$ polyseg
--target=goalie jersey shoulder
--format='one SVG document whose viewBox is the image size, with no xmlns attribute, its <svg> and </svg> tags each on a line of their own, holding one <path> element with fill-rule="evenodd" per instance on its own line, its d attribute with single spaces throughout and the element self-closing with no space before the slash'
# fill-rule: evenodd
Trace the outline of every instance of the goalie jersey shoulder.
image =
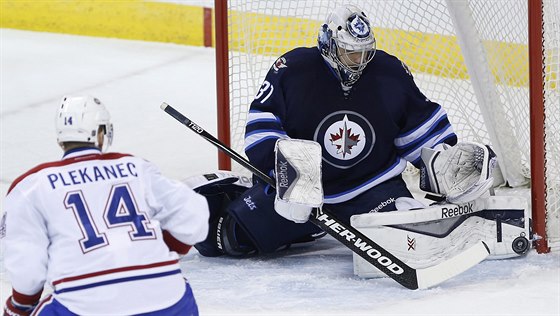
<svg viewBox="0 0 560 316">
<path fill-rule="evenodd" d="M 289 77 L 296 76 L 294 77 L 305 76 L 309 73 L 315 73 L 317 63 L 321 63 L 324 61 L 316 47 L 299 47 L 287 52 L 274 61 L 268 73 L 270 80 L 270 76 L 279 77 L 287 76 Z"/>
</svg>

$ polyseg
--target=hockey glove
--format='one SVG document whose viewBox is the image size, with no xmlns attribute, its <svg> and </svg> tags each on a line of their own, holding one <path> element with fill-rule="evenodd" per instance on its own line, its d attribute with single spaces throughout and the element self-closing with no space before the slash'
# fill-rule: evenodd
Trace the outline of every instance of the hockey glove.
<svg viewBox="0 0 560 316">
<path fill-rule="evenodd" d="M 26 316 L 31 314 L 37 305 L 38 302 L 37 302 L 33 304 L 27 305 L 19 303 L 14 300 L 13 296 L 9 296 L 7 300 L 4 309 L 4 315 L 11 316 Z"/>
<path fill-rule="evenodd" d="M 311 141 L 295 139 L 280 139 L 276 142 L 275 151 L 276 198 L 274 203 L 276 212 L 283 217 L 291 221 L 298 223 L 303 223 L 307 222 L 313 208 L 320 208 L 323 203 L 323 192 L 321 178 L 321 148 L 318 143 Z"/>
<path fill-rule="evenodd" d="M 445 196 L 447 201 L 454 204 L 465 203 L 474 200 L 482 195 L 492 187 L 494 180 L 492 176 L 492 172 L 496 165 L 496 156 L 492 150 L 487 146 L 472 142 L 462 142 L 452 147 L 444 145 L 443 149 L 439 149 L 422 148 L 421 160 L 420 188 L 425 191 L 443 195 Z"/>
<path fill-rule="evenodd" d="M 219 171 L 215 173 L 193 176 L 183 181 L 198 193 L 206 197 L 209 207 L 210 212 L 209 225 L 209 233 L 205 240 L 194 245 L 201 255 L 209 257 L 220 256 L 224 254 L 228 254 L 235 255 L 232 253 L 228 253 L 224 242 L 226 226 L 228 231 L 235 232 L 227 223 L 229 223 L 229 216 L 226 211 L 231 202 L 241 195 L 251 187 L 250 180 L 245 176 L 226 171 Z"/>
</svg>

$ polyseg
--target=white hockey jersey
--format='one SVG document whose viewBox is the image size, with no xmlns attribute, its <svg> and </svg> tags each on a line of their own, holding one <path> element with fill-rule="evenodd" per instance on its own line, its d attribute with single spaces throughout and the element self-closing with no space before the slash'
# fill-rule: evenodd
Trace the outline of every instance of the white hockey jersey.
<svg viewBox="0 0 560 316">
<path fill-rule="evenodd" d="M 54 297 L 73 312 L 82 315 L 102 314 L 127 315 L 162 309 L 176 303 L 184 294 L 185 284 L 178 261 L 179 255 L 174 250 L 185 253 L 189 247 L 207 237 L 209 212 L 206 199 L 183 184 L 163 177 L 153 163 L 130 155 L 114 153 L 103 154 L 95 148 L 83 148 L 66 153 L 61 161 L 39 165 L 14 181 L 5 200 L 5 214 L 3 232 L 4 264 L 14 291 L 26 295 L 40 293 L 45 283 L 52 287 Z"/>
</svg>

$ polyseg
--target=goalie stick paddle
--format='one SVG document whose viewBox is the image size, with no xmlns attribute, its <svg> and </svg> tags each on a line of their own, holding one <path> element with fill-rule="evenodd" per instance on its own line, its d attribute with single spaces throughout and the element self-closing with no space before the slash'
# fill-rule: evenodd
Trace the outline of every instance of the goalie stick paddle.
<svg viewBox="0 0 560 316">
<path fill-rule="evenodd" d="M 430 267 L 421 269 L 412 268 L 385 249 L 365 236 L 355 228 L 340 221 L 326 207 L 313 209 L 309 220 L 371 264 L 403 286 L 409 289 L 422 289 L 431 287 L 463 272 L 485 259 L 490 253 L 485 243 L 481 241 L 465 251 L 452 258 Z M 160 108 L 184 125 L 223 151 L 230 157 L 264 181 L 274 187 L 276 183 L 269 176 L 259 170 L 243 157 L 216 138 L 168 104 L 164 102 Z"/>
</svg>

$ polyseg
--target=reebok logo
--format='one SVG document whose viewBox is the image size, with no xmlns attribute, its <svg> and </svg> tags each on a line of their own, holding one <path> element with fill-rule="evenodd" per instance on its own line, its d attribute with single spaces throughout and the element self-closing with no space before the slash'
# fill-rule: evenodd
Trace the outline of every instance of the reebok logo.
<svg viewBox="0 0 560 316">
<path fill-rule="evenodd" d="M 288 188 L 289 184 L 288 175 L 288 165 L 287 161 L 279 161 L 278 168 L 278 179 L 279 181 L 278 186 L 284 188 Z"/>
<path fill-rule="evenodd" d="M 466 203 L 468 204 L 458 205 L 454 207 L 442 207 L 442 214 L 441 218 L 447 218 L 454 217 L 462 215 L 469 214 L 474 212 L 473 208 L 474 204 L 472 203 Z"/>
<path fill-rule="evenodd" d="M 378 212 L 379 211 L 388 205 L 395 202 L 395 199 L 393 198 L 389 198 L 388 200 L 384 201 L 379 205 L 370 211 L 370 213 Z"/>
</svg>

